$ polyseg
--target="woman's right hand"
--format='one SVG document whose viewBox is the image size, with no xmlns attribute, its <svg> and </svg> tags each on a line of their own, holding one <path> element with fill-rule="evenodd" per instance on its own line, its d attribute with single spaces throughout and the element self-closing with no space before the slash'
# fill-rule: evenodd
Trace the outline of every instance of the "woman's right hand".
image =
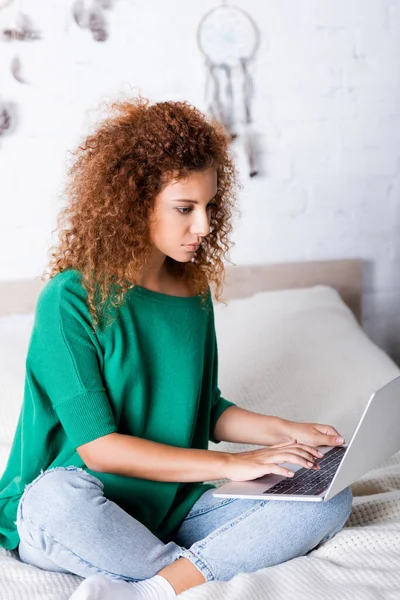
<svg viewBox="0 0 400 600">
<path fill-rule="evenodd" d="M 235 453 L 228 453 L 228 458 L 224 476 L 233 481 L 246 481 L 255 479 L 271 473 L 283 476 L 293 476 L 293 471 L 279 465 L 283 463 L 297 464 L 307 468 L 317 470 L 320 468 L 316 459 L 322 456 L 316 448 L 303 444 L 297 443 L 297 440 L 292 439 L 290 441 L 251 451 Z"/>
</svg>

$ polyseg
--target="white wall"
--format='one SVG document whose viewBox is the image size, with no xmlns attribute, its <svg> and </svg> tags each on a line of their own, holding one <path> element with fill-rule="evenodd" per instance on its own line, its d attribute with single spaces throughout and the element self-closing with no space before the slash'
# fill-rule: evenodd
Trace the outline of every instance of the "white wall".
<svg viewBox="0 0 400 600">
<path fill-rule="evenodd" d="M 239 264 L 260 262 L 355 257 L 365 259 L 364 296 L 364 323 L 372 338 L 400 359 L 400 273 L 400 130 L 400 1 L 390 0 L 234 0 L 252 15 L 261 31 L 261 43 L 252 71 L 256 88 L 253 115 L 263 153 L 265 177 L 249 179 L 240 140 L 235 146 L 244 188 L 240 195 L 241 220 L 237 224 L 232 259 Z M 1 219 L 0 224 L 0 280 L 17 279 L 40 274 L 45 265 L 62 189 L 67 155 L 99 113 L 93 112 L 102 98 L 115 97 L 119 92 L 140 91 L 154 100 L 187 99 L 204 110 L 205 69 L 196 41 L 196 27 L 205 12 L 218 4 L 209 0 L 198 2 L 183 0 L 117 0 L 108 15 L 110 38 L 104 43 L 95 43 L 87 31 L 79 30 L 70 17 L 71 2 L 55 3 L 50 0 L 33 0 L 22 4 L 44 36 L 41 42 L 0 44 L 0 92 L 3 100 L 15 101 L 19 106 L 19 126 L 13 135 L 0 138 Z M 8 75 L 9 60 L 18 51 L 29 85 L 20 85 Z M 8 23 L 10 11 L 0 12 L 0 25 Z"/>
</svg>

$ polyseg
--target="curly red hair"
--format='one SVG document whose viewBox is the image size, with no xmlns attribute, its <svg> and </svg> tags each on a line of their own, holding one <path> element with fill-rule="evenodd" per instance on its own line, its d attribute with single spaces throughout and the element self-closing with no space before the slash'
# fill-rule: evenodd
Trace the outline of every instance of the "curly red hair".
<svg viewBox="0 0 400 600">
<path fill-rule="evenodd" d="M 147 264 L 152 251 L 149 230 L 149 220 L 155 197 L 172 178 L 183 178 L 191 172 L 215 168 L 217 172 L 216 208 L 210 218 L 210 231 L 192 261 L 180 264 L 167 256 L 168 269 L 179 278 L 189 281 L 194 293 L 206 296 L 209 284 L 215 284 L 215 298 L 220 299 L 224 276 L 224 259 L 232 244 L 228 238 L 232 230 L 231 219 L 235 205 L 236 172 L 229 150 L 229 139 L 224 129 L 217 123 L 209 120 L 197 109 L 187 102 L 161 102 L 151 105 L 148 99 L 138 98 L 113 102 L 107 106 L 111 114 L 90 133 L 72 154 L 74 160 L 69 170 L 65 192 L 67 203 L 58 216 L 57 225 L 59 244 L 51 247 L 51 260 L 42 278 L 51 277 L 67 269 L 78 269 L 82 275 L 82 283 L 87 292 L 87 303 L 95 326 L 99 325 L 99 318 L 109 301 L 114 308 L 123 305 L 125 293 L 137 283 L 140 270 Z"/>
</svg>

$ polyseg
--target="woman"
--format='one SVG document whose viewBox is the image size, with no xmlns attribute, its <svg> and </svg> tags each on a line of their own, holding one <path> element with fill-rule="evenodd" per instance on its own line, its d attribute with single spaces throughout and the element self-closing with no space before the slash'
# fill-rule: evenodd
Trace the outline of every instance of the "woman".
<svg viewBox="0 0 400 600">
<path fill-rule="evenodd" d="M 304 554 L 339 531 L 352 511 L 349 487 L 325 504 L 213 498 L 210 480 L 225 478 L 237 481 L 254 479 L 268 473 L 293 476 L 281 463 L 288 462 L 318 470 L 316 445 L 340 445 L 344 442 L 332 426 L 288 421 L 243 410 L 222 397 L 217 382 L 217 352 L 210 284 L 215 286 L 216 299 L 220 298 L 236 188 L 236 176 L 224 130 L 186 102 L 151 103 L 140 98 L 112 104 L 112 112 L 79 146 L 69 173 L 66 206 L 59 216 L 60 240 L 50 259 L 50 278 L 39 297 L 27 358 L 24 400 L 7 468 L 0 482 L 0 546 L 18 550 L 21 561 L 49 570 L 77 574 L 85 578 L 71 598 L 137 599 L 170 598 L 189 588 L 213 580 L 228 580 L 240 572 L 251 572 Z M 248 452 L 232 453 L 207 451 L 209 439 L 248 443 L 267 447 Z"/>
</svg>

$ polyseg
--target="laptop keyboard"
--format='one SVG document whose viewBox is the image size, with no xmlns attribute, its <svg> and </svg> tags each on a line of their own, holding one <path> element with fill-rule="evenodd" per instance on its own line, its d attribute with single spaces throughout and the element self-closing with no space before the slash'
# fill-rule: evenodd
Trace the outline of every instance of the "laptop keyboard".
<svg viewBox="0 0 400 600">
<path fill-rule="evenodd" d="M 302 468 L 295 472 L 294 478 L 286 478 L 271 488 L 262 493 L 267 494 L 316 495 L 321 493 L 328 487 L 334 476 L 345 452 L 347 448 L 339 447 L 334 447 L 325 454 L 318 462 L 321 470 L 317 471 L 312 469 Z"/>
</svg>

